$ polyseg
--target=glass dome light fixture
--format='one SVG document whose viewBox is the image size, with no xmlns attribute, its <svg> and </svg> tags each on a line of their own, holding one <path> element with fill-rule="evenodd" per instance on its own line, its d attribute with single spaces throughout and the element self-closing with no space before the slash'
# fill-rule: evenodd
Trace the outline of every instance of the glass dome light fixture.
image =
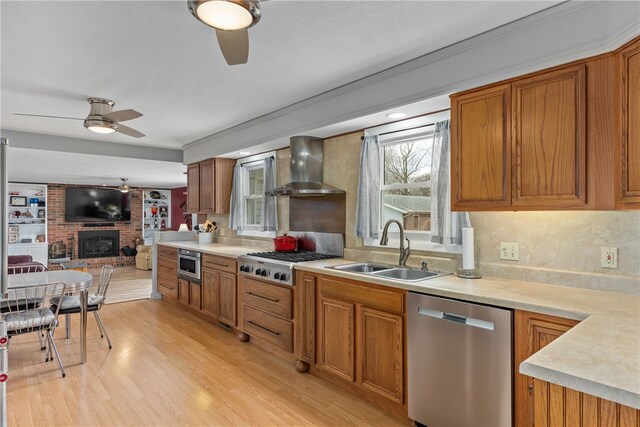
<svg viewBox="0 0 640 427">
<path fill-rule="evenodd" d="M 84 127 L 94 132 L 103 134 L 107 134 L 116 132 L 118 128 L 117 124 L 106 120 L 92 119 L 85 119 L 84 122 Z"/>
<path fill-rule="evenodd" d="M 246 29 L 254 25 L 260 20 L 261 14 L 259 4 L 259 0 L 188 0 L 187 4 L 190 11 L 198 20 L 215 29 L 229 31 Z"/>
<path fill-rule="evenodd" d="M 129 178 L 121 178 L 122 182 L 122 183 L 118 188 L 118 190 L 122 193 L 128 193 L 129 191 L 129 187 L 127 183 L 128 179 Z"/>
</svg>

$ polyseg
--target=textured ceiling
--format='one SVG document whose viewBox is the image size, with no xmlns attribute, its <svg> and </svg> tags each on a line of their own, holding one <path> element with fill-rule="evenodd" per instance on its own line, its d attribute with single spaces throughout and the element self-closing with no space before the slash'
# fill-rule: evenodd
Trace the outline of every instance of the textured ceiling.
<svg viewBox="0 0 640 427">
<path fill-rule="evenodd" d="M 262 4 L 263 16 L 258 25 L 250 29 L 251 48 L 248 64 L 228 67 L 218 49 L 213 32 L 195 20 L 188 12 L 185 0 L 174 1 L 48 1 L 0 2 L 1 128 L 80 138 L 102 139 L 112 142 L 174 148 L 430 52 L 546 8 L 558 2 L 534 1 L 459 1 L 270 1 Z M 13 116 L 15 112 L 78 117 L 87 116 L 89 96 L 110 98 L 116 101 L 116 109 L 135 108 L 145 115 L 127 124 L 147 134 L 147 138 L 135 139 L 118 134 L 102 135 L 90 133 L 77 121 Z"/>
</svg>

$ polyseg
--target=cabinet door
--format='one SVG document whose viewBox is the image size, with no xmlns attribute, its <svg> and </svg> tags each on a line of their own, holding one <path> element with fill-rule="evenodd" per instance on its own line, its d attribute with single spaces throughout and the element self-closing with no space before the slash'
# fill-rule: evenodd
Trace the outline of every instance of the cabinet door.
<svg viewBox="0 0 640 427">
<path fill-rule="evenodd" d="M 577 208 L 584 207 L 586 200 L 586 64 L 580 64 L 575 66 L 518 80 L 512 84 L 513 167 L 514 171 L 512 195 L 512 203 L 514 207 L 521 206 L 532 208 Z"/>
<path fill-rule="evenodd" d="M 202 280 L 202 311 L 203 311 L 214 316 L 218 316 L 220 312 L 219 308 L 220 292 L 220 274 L 218 271 L 207 269 L 203 269 Z"/>
<path fill-rule="evenodd" d="M 216 158 L 215 160 L 214 181 L 215 193 L 213 194 L 214 200 L 213 212 L 217 214 L 225 214 L 229 213 L 230 207 L 230 200 L 233 178 L 233 172 L 236 161 L 232 159 Z"/>
<path fill-rule="evenodd" d="M 451 158 L 452 210 L 482 210 L 511 205 L 511 170 L 510 89 L 509 85 L 502 85 L 457 96 L 452 98 L 451 125 Z"/>
<path fill-rule="evenodd" d="M 236 275 L 225 272 L 221 272 L 220 275 L 219 310 L 219 316 L 220 320 L 233 326 L 236 326 Z"/>
<path fill-rule="evenodd" d="M 199 180 L 199 194 L 200 212 L 214 212 L 214 177 L 215 169 L 214 158 L 200 163 Z"/>
<path fill-rule="evenodd" d="M 187 211 L 190 213 L 195 213 L 199 212 L 200 208 L 200 194 L 199 190 L 200 186 L 200 179 L 199 164 L 188 165 L 187 172 Z"/>
<path fill-rule="evenodd" d="M 201 285 L 189 282 L 189 305 L 197 310 L 201 310 Z"/>
<path fill-rule="evenodd" d="M 296 345 L 297 355 L 300 359 L 310 363 L 315 363 L 316 315 L 316 278 L 313 274 L 299 273 L 296 286 L 296 298 L 297 302 L 296 319 Z"/>
<path fill-rule="evenodd" d="M 178 284 L 178 301 L 179 301 L 184 304 L 188 305 L 189 303 L 189 282 L 185 280 L 181 279 L 179 279 Z"/>
<path fill-rule="evenodd" d="M 355 381 L 355 324 L 355 309 L 354 304 L 323 297 L 319 300 L 319 367 L 351 382 Z"/>
<path fill-rule="evenodd" d="M 515 313 L 515 341 L 514 345 L 515 371 L 515 409 L 516 427 L 530 427 L 534 425 L 534 378 L 519 374 L 519 365 L 526 359 L 547 345 L 577 324 L 578 322 L 573 320 L 552 316 L 518 310 Z"/>
<path fill-rule="evenodd" d="M 364 307 L 360 309 L 359 322 L 359 336 L 360 381 L 365 388 L 381 395 L 397 403 L 403 403 L 404 387 L 404 369 L 403 357 L 404 351 L 403 328 L 403 320 L 402 316 L 390 314 Z"/>
<path fill-rule="evenodd" d="M 38 262 L 46 266 L 47 266 L 48 262 L 48 246 L 45 244 L 36 244 L 28 246 L 28 254 L 32 256 L 34 262 Z"/>
<path fill-rule="evenodd" d="M 622 123 L 623 127 L 622 132 L 621 168 L 622 191 L 621 198 L 623 203 L 638 203 L 640 208 L 640 79 L 640 41 L 631 45 L 622 51 L 622 80 L 623 90 Z"/>
</svg>

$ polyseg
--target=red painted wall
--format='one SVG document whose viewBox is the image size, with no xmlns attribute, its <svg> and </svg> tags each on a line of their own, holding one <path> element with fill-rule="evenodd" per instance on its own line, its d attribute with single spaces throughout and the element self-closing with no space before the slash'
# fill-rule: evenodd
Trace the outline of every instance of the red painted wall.
<svg viewBox="0 0 640 427">
<path fill-rule="evenodd" d="M 48 231 L 48 244 L 62 240 L 67 246 L 67 253 L 71 252 L 69 237 L 74 237 L 73 246 L 73 253 L 76 260 L 78 252 L 78 231 L 87 230 L 120 230 L 120 247 L 129 246 L 134 247 L 134 239 L 142 237 L 141 225 L 142 221 L 142 210 L 141 189 L 131 189 L 131 223 L 117 223 L 112 227 L 84 227 L 82 223 L 65 223 L 65 188 L 73 185 L 49 184 L 47 197 Z M 108 264 L 115 266 L 135 265 L 135 257 L 122 256 L 107 258 L 93 258 L 84 260 L 93 268 Z M 77 187 L 87 187 L 78 185 Z"/>
<path fill-rule="evenodd" d="M 171 189 L 171 219 L 172 225 L 171 229 L 177 231 L 181 224 L 186 223 L 191 230 L 191 225 L 189 221 L 191 216 L 186 214 L 186 206 L 187 194 L 186 196 L 187 187 L 180 187 L 182 188 Z M 188 219 L 184 217 L 187 215 Z"/>
</svg>

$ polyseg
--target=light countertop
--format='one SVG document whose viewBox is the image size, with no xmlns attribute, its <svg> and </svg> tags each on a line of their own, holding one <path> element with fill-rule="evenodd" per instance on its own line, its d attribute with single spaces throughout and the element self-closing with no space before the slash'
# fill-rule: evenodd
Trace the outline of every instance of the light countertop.
<svg viewBox="0 0 640 427">
<path fill-rule="evenodd" d="M 629 406 L 640 409 L 640 297 L 623 294 L 497 278 L 463 279 L 453 275 L 409 283 L 332 269 L 326 267 L 352 262 L 341 258 L 295 264 L 296 269 L 414 291 L 436 296 L 446 297 L 516 309 L 531 311 L 579 320 L 579 324 L 526 360 L 519 367 L 521 373 Z M 162 242 L 163 245 L 194 250 L 222 256 L 235 257 L 251 252 L 260 252 L 261 248 L 231 246 L 216 244 L 200 245 L 196 242 Z"/>
</svg>

